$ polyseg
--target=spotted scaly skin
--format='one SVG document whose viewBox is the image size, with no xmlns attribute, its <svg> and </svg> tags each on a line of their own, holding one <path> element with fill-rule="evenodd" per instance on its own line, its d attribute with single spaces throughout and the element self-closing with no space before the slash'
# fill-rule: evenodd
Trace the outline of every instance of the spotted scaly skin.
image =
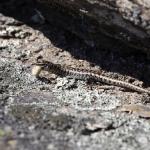
<svg viewBox="0 0 150 150">
<path fill-rule="evenodd" d="M 150 91 L 149 91 L 145 89 L 134 85 L 123 81 L 121 81 L 107 77 L 101 75 L 93 71 L 88 70 L 84 69 L 82 69 L 67 67 L 62 66 L 59 64 L 55 64 L 51 62 L 47 61 L 42 61 L 41 63 L 37 63 L 34 65 L 39 66 L 42 68 L 39 70 L 43 71 L 42 70 L 50 72 L 56 74 L 60 76 L 67 76 L 67 77 L 79 79 L 84 80 L 91 80 L 99 82 L 102 82 L 111 85 L 113 85 L 129 89 L 135 91 L 139 92 L 140 93 L 148 93 L 150 96 Z M 37 77 L 40 73 L 38 70 L 38 74 L 36 75 Z"/>
</svg>

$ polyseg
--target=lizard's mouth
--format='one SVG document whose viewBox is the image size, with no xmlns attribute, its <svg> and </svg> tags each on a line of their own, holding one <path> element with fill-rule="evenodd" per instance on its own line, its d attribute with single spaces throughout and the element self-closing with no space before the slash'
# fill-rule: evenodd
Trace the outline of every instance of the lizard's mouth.
<svg viewBox="0 0 150 150">
<path fill-rule="evenodd" d="M 32 63 L 33 66 L 41 66 L 42 67 L 46 66 L 46 63 L 41 63 L 43 62 L 39 63 L 38 62 L 36 63 Z"/>
</svg>

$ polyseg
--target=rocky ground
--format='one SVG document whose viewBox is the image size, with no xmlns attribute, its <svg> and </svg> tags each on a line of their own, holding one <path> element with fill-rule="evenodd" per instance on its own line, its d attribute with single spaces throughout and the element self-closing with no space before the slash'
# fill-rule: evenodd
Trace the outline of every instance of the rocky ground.
<svg viewBox="0 0 150 150">
<path fill-rule="evenodd" d="M 35 78 L 31 73 L 32 65 L 36 60 L 37 57 L 41 56 L 45 59 L 64 65 L 100 71 L 103 75 L 120 80 L 132 83 L 150 89 L 150 64 L 144 55 L 141 54 L 124 56 L 112 51 L 102 50 L 101 53 L 95 48 L 92 49 L 74 35 L 62 29 L 48 23 L 41 19 L 36 11 L 29 11 L 27 16 L 23 16 L 21 20 L 2 11 L 1 10 L 0 19 L 0 144 L 1 150 L 25 150 L 78 149 L 98 149 L 103 148 L 104 150 L 109 149 L 128 149 L 132 150 L 149 149 L 150 135 L 150 120 L 147 118 L 143 118 L 136 115 L 118 111 L 121 106 L 125 104 L 133 104 L 140 103 L 149 106 L 150 97 L 146 94 L 142 94 L 117 87 L 110 88 L 104 84 L 88 84 L 84 81 L 80 81 L 72 79 L 64 78 L 55 75 L 42 72 L 39 79 Z"/>
</svg>

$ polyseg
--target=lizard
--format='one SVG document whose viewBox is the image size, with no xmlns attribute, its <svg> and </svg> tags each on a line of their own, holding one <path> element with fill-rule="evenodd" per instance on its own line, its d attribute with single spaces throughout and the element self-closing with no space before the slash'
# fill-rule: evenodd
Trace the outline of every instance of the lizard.
<svg viewBox="0 0 150 150">
<path fill-rule="evenodd" d="M 34 66 L 32 70 L 32 74 L 37 77 L 38 77 L 41 71 L 47 71 L 56 74 L 60 76 L 67 76 L 71 78 L 79 79 L 84 80 L 90 80 L 105 83 L 109 85 L 112 85 L 120 87 L 125 88 L 141 93 L 148 93 L 146 94 L 150 95 L 150 91 L 141 87 L 137 86 L 127 82 L 118 80 L 117 79 L 113 79 L 102 75 L 91 70 L 82 69 L 69 67 L 65 66 L 61 66 L 60 64 L 56 64 L 49 61 L 42 60 L 42 62 L 38 62 L 32 65 L 34 65 Z"/>
</svg>

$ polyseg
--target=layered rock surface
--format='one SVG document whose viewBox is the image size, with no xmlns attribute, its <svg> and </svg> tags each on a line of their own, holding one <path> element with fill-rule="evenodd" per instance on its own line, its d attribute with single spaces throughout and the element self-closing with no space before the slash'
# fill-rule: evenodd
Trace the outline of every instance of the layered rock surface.
<svg viewBox="0 0 150 150">
<path fill-rule="evenodd" d="M 121 50 L 123 49 L 131 51 L 126 46 L 132 47 L 134 49 L 143 51 L 149 54 L 150 50 L 150 8 L 150 0 L 136 0 L 132 1 L 128 0 L 73 0 L 37 0 L 39 5 L 38 5 L 40 10 L 47 20 L 54 24 L 59 25 L 73 33 L 77 35 L 86 42 L 89 46 L 102 46 L 105 48 L 114 48 L 114 45 Z"/>
</svg>

